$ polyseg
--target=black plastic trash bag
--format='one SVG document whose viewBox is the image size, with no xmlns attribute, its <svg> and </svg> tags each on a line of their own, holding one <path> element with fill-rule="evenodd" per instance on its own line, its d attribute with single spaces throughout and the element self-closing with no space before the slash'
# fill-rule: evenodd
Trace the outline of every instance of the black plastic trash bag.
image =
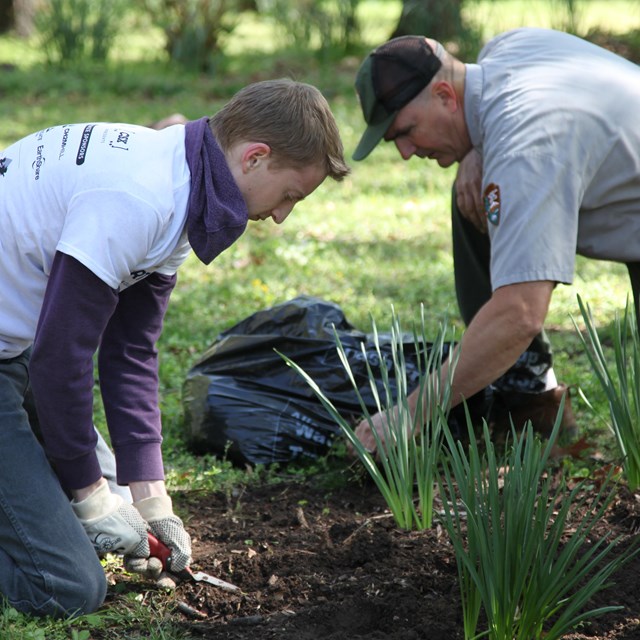
<svg viewBox="0 0 640 640">
<path fill-rule="evenodd" d="M 356 393 L 338 356 L 333 327 L 340 338 L 366 406 L 374 414 L 376 407 L 366 368 L 367 360 L 374 373 L 379 370 L 379 358 L 373 339 L 350 325 L 338 305 L 317 298 L 303 296 L 256 313 L 221 334 L 188 373 L 183 390 L 187 442 L 193 451 L 227 456 L 232 462 L 254 464 L 285 463 L 298 458 L 323 456 L 342 433 L 305 380 L 285 363 L 277 351 L 286 355 L 308 373 L 345 418 L 357 422 L 362 412 Z M 415 342 L 412 335 L 407 337 L 404 347 L 410 389 L 417 386 L 419 377 Z M 388 368 L 392 374 L 391 345 L 378 336 L 383 356 L 389 353 Z M 452 415 L 450 426 L 457 431 L 459 418 Z M 375 380 L 378 389 L 384 399 L 383 380 Z M 395 397 L 394 379 L 389 381 Z"/>
</svg>

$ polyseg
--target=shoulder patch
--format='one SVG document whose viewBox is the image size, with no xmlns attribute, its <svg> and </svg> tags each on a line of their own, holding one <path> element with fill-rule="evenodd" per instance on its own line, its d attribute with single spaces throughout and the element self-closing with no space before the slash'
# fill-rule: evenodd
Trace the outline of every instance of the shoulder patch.
<svg viewBox="0 0 640 640">
<path fill-rule="evenodd" d="M 489 222 L 495 226 L 499 225 L 500 217 L 500 209 L 501 205 L 500 196 L 500 187 L 494 183 L 489 183 L 485 189 L 483 195 L 483 200 L 485 213 Z"/>
</svg>

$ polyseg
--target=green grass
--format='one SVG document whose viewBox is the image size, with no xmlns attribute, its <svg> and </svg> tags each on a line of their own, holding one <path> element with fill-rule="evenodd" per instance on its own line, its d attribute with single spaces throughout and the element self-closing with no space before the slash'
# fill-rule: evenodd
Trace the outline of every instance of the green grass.
<svg viewBox="0 0 640 640">
<path fill-rule="evenodd" d="M 523 26 L 552 28 L 566 30 L 570 23 L 566 0 L 504 0 L 500 1 L 484 0 L 474 0 L 465 3 L 468 18 L 474 22 L 482 25 L 485 38 L 508 29 Z M 601 2 L 590 0 L 578 0 L 574 2 L 578 33 L 585 34 L 596 28 L 613 33 L 623 33 L 640 27 L 640 3 L 621 0 L 608 0 Z"/>
<path fill-rule="evenodd" d="M 418 316 L 421 302 L 425 305 L 427 329 L 435 334 L 444 315 L 460 329 L 453 285 L 448 195 L 455 172 L 418 159 L 402 163 L 393 147 L 383 145 L 365 162 L 353 164 L 353 173 L 342 183 L 328 183 L 297 207 L 284 225 L 252 223 L 244 236 L 207 268 L 191 257 L 181 270 L 160 343 L 162 405 L 169 484 L 173 490 L 226 489 L 234 483 L 268 479 L 269 473 L 249 476 L 212 457 L 195 458 L 183 446 L 181 388 L 188 369 L 220 332 L 256 311 L 306 293 L 338 303 L 355 326 L 369 332 L 372 316 L 382 332 L 390 326 L 392 304 L 406 327 Z M 161 35 L 143 19 L 130 16 L 108 67 L 60 70 L 44 67 L 38 40 L 23 41 L 6 35 L 0 37 L 0 64 L 16 66 L 0 73 L 0 147 L 50 124 L 99 120 L 148 123 L 177 111 L 192 119 L 215 112 L 240 86 L 257 79 L 288 75 L 317 85 L 331 101 L 349 156 L 363 127 L 352 84 L 360 58 L 350 57 L 325 67 L 311 53 L 278 50 L 272 24 L 247 13 L 227 44 L 227 55 L 214 74 L 200 75 L 171 68 L 163 55 Z M 570 317 L 580 318 L 576 293 L 592 306 L 600 327 L 607 327 L 625 304 L 628 286 L 624 267 L 578 259 L 575 285 L 559 287 L 552 301 L 548 324 L 555 351 L 557 376 L 564 382 L 580 385 L 591 402 L 606 415 L 606 401 L 583 352 Z M 78 637 L 94 625 L 108 624 L 126 629 L 126 621 L 143 619 L 145 615 L 123 596 L 101 617 L 68 624 L 26 620 L 0 607 L 0 637 L 55 640 Z M 470 0 L 467 4 L 475 22 L 486 25 L 485 36 L 514 26 L 558 26 L 547 2 Z M 639 2 L 584 2 L 583 28 L 597 26 L 617 32 L 639 27 Z M 363 0 L 360 11 L 366 50 L 385 39 L 398 18 L 400 1 Z M 583 404 L 574 402 L 582 429 L 609 456 L 614 449 L 613 437 L 603 425 L 596 425 Z M 170 629 L 160 634 L 150 617 L 148 636 L 176 640 Z M 170 605 L 160 601 L 160 620 Z M 98 425 L 104 430 L 104 421 L 98 414 Z M 326 471 L 320 462 L 313 470 Z"/>
</svg>

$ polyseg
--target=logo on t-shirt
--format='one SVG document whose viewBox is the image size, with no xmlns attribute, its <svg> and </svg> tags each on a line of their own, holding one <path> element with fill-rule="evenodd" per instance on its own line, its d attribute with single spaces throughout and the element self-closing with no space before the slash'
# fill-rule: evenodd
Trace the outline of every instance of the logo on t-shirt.
<svg viewBox="0 0 640 640">
<path fill-rule="evenodd" d="M 12 161 L 10 158 L 2 157 L 4 158 L 0 158 L 0 176 L 4 176 L 7 172 L 9 166 Z"/>
<path fill-rule="evenodd" d="M 76 158 L 76 165 L 81 165 L 85 162 L 87 151 L 91 136 L 91 134 L 96 125 L 93 124 L 85 126 L 82 134 Z"/>
<path fill-rule="evenodd" d="M 483 200 L 485 213 L 489 222 L 495 226 L 499 225 L 500 215 L 500 190 L 499 186 L 493 183 L 489 183 L 485 189 L 483 195 Z"/>
<path fill-rule="evenodd" d="M 131 272 L 129 277 L 122 280 L 119 286 L 119 291 L 122 291 L 131 286 L 140 280 L 147 277 L 151 272 L 144 270 L 138 270 Z"/>
</svg>

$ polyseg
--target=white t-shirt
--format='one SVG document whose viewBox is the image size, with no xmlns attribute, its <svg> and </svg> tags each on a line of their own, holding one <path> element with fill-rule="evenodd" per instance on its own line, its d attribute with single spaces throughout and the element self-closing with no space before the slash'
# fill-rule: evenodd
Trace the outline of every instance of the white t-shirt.
<svg viewBox="0 0 640 640">
<path fill-rule="evenodd" d="M 24 138 L 0 153 L 0 360 L 22 353 L 32 342 L 54 254 L 60 251 L 77 259 L 110 287 L 121 290 L 153 271 L 172 276 L 190 252 L 185 230 L 186 209 L 190 187 L 190 175 L 185 156 L 183 124 L 159 131 L 128 124 L 88 123 L 50 127 Z"/>
<path fill-rule="evenodd" d="M 576 252 L 589 257 L 625 262 L 640 261 L 640 67 L 577 37 L 545 29 L 520 29 L 497 36 L 482 50 L 477 65 L 467 65 L 465 96 L 465 115 L 473 145 L 483 154 L 483 188 L 491 245 L 491 276 L 493 289 L 518 282 L 545 280 L 570 283 L 573 279 Z"/>
</svg>

